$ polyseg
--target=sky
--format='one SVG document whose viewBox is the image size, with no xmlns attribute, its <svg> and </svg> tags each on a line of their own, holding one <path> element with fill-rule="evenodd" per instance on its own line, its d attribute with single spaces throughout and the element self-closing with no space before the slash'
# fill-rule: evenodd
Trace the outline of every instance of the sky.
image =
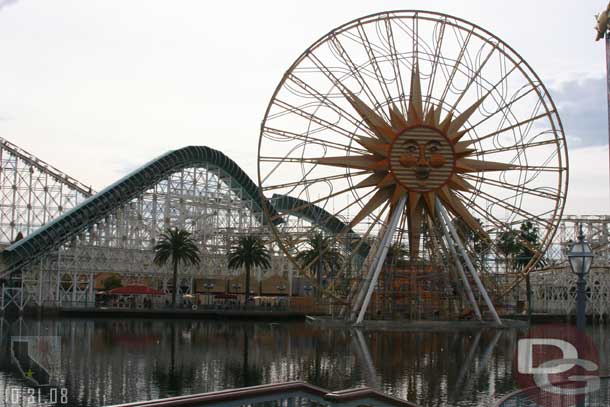
<svg viewBox="0 0 610 407">
<path fill-rule="evenodd" d="M 565 214 L 610 214 L 610 197 L 608 175 L 608 142 L 604 44 L 594 41 L 594 15 L 606 5 L 599 0 L 559 1 L 455 1 L 357 1 L 226 1 L 46 0 L 0 0 L 0 136 L 98 190 L 162 153 L 188 145 L 205 145 L 223 151 L 256 180 L 256 158 L 260 124 L 272 93 L 288 67 L 312 43 L 332 29 L 355 18 L 380 11 L 406 9 L 438 11 L 466 19 L 494 33 L 521 54 L 548 87 L 558 107 L 568 141 L 570 164 L 570 184 Z"/>
</svg>

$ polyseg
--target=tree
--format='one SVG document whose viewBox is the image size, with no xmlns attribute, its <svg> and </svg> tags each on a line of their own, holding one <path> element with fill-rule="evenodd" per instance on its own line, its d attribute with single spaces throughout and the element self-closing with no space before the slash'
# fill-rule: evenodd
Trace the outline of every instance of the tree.
<svg viewBox="0 0 610 407">
<path fill-rule="evenodd" d="M 332 238 L 318 232 L 311 235 L 306 241 L 307 249 L 301 251 L 297 254 L 296 259 L 302 267 L 307 267 L 316 277 L 318 288 L 318 294 L 320 293 L 322 272 L 325 270 L 330 271 L 339 270 L 343 263 L 343 257 L 339 250 L 336 248 Z"/>
<path fill-rule="evenodd" d="M 511 230 L 504 232 L 500 235 L 500 241 L 498 245 L 499 249 L 506 257 L 513 270 L 522 271 L 532 259 L 535 254 L 534 250 L 540 250 L 539 232 L 537 227 L 530 221 L 526 220 L 521 225 L 519 230 Z M 531 290 L 530 277 L 529 273 L 525 276 L 526 286 L 526 291 L 528 318 L 531 322 Z M 544 259 L 540 259 L 538 266 L 544 265 Z"/>
<path fill-rule="evenodd" d="M 519 235 L 520 239 L 519 248 L 516 258 L 516 263 L 518 270 L 522 270 L 531 260 L 534 257 L 535 253 L 532 249 L 540 250 L 539 233 L 538 228 L 530 221 L 526 221 L 521 224 Z M 538 265 L 543 265 L 545 259 L 541 259 Z"/>
<path fill-rule="evenodd" d="M 160 235 L 159 242 L 155 245 L 154 250 L 155 254 L 153 262 L 160 267 L 171 261 L 173 268 L 173 282 L 172 305 L 175 309 L 176 303 L 176 297 L 178 286 L 177 276 L 179 264 L 188 265 L 198 265 L 200 261 L 198 248 L 191 236 L 189 232 L 183 229 L 169 228 L 165 232 Z"/>
<path fill-rule="evenodd" d="M 526 219 L 521 225 L 519 230 L 511 229 L 502 233 L 499 240 L 498 247 L 502 253 L 506 256 L 509 265 L 514 269 L 521 272 L 534 256 L 534 250 L 538 250 L 540 247 L 538 228 L 530 221 Z"/>
<path fill-rule="evenodd" d="M 240 236 L 237 241 L 230 250 L 227 255 L 228 259 L 228 267 L 231 269 L 238 269 L 245 266 L 246 272 L 245 303 L 247 307 L 250 294 L 250 275 L 252 267 L 270 268 L 270 256 L 268 250 L 265 246 L 264 241 L 259 237 L 252 235 Z"/>
<path fill-rule="evenodd" d="M 519 252 L 520 248 L 518 241 L 518 231 L 511 229 L 501 233 L 499 238 L 498 247 L 499 251 L 504 255 L 507 263 L 507 266 L 514 270 L 515 266 L 515 258 Z"/>
</svg>

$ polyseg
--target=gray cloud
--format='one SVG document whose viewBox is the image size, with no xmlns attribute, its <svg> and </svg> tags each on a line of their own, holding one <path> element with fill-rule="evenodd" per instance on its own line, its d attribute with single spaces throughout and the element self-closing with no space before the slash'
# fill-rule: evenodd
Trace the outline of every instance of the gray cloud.
<svg viewBox="0 0 610 407">
<path fill-rule="evenodd" d="M 608 127 L 606 82 L 604 78 L 588 78 L 584 79 L 560 82 L 557 86 L 551 87 L 550 92 L 557 106 L 564 128 L 570 148 L 574 148 L 604 145 L 608 143 Z"/>
</svg>

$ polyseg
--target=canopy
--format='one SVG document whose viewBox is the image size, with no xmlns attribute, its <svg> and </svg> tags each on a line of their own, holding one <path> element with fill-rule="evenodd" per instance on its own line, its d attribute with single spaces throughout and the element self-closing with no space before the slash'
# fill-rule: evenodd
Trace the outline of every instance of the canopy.
<svg viewBox="0 0 610 407">
<path fill-rule="evenodd" d="M 115 288 L 109 291 L 110 294 L 127 295 L 164 295 L 163 292 L 152 288 L 140 285 L 128 285 L 121 287 Z"/>
</svg>

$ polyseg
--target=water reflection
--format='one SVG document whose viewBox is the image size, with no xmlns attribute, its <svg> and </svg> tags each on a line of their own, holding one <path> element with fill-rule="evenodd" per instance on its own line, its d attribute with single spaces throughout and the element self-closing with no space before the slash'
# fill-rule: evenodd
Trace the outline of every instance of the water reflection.
<svg viewBox="0 0 610 407">
<path fill-rule="evenodd" d="M 232 322 L 210 321 L 113 319 L 64 319 L 36 321 L 21 320 L 9 322 L 0 320 L 1 349 L 7 349 L 10 336 L 59 337 L 61 353 L 49 359 L 52 378 L 58 386 L 66 386 L 71 406 L 95 406 L 291 380 L 302 380 L 333 390 L 367 385 L 425 406 L 468 406 L 489 405 L 494 395 L 503 395 L 515 389 L 512 373 L 513 355 L 519 331 L 433 332 L 368 332 L 314 327 L 303 323 Z M 11 387 L 28 385 L 11 366 L 7 351 L 0 354 L 0 391 Z M 606 330 L 592 332 L 598 343 L 607 344 Z"/>
</svg>

